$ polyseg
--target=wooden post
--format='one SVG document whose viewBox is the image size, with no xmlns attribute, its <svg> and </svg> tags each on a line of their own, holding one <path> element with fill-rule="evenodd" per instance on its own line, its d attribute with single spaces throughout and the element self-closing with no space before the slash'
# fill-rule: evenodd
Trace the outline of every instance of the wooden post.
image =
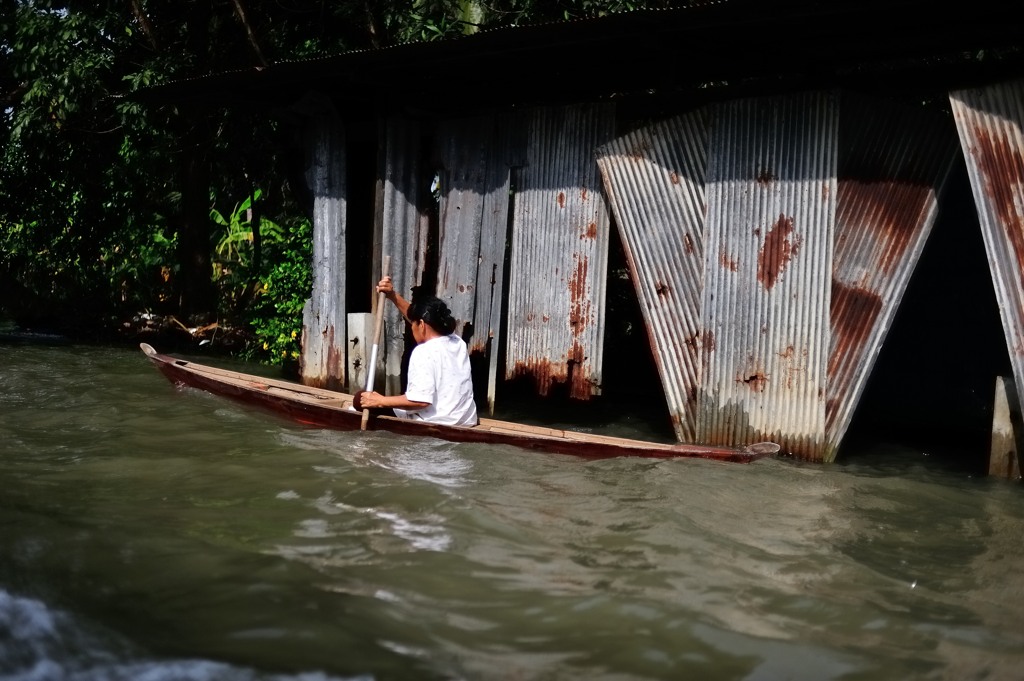
<svg viewBox="0 0 1024 681">
<path fill-rule="evenodd" d="M 1021 413 L 1017 398 L 1015 384 L 1010 377 L 997 377 L 995 383 L 992 430 L 989 467 L 989 475 L 1003 477 L 1014 481 L 1020 478 L 1020 450 L 1018 446 L 1021 420 Z"/>
</svg>

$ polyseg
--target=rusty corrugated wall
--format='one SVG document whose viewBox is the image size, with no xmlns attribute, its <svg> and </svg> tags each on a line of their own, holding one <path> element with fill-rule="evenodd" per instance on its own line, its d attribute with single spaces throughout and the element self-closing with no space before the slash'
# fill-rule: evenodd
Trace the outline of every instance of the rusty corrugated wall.
<svg viewBox="0 0 1024 681">
<path fill-rule="evenodd" d="M 1024 131 L 1024 81 L 1018 80 L 979 88 L 950 92 L 950 100 L 966 163 L 988 258 L 1019 400 L 1024 393 Z"/>
<path fill-rule="evenodd" d="M 399 118 L 390 118 L 384 122 L 382 159 L 381 163 L 383 182 L 378 198 L 380 205 L 376 213 L 382 221 L 380 249 L 375 249 L 375 259 L 382 253 L 391 256 L 391 273 L 396 291 L 408 299 L 414 286 L 421 285 L 424 272 L 429 226 L 421 205 L 428 192 L 433 170 L 424 167 L 420 126 L 417 122 Z M 393 304 L 386 304 L 385 309 L 385 359 L 386 389 L 388 394 L 402 394 L 401 367 L 405 346 L 405 322 Z M 379 265 L 374 265 L 374 280 L 379 276 Z"/>
<path fill-rule="evenodd" d="M 488 412 L 493 413 L 494 407 L 498 349 L 501 339 L 501 314 L 509 202 L 508 120 L 490 116 L 445 121 L 439 124 L 436 133 L 438 149 L 440 189 L 437 296 L 448 303 L 459 324 L 457 331 L 467 341 L 471 354 L 489 354 Z"/>
<path fill-rule="evenodd" d="M 506 378 L 532 377 L 541 395 L 547 394 L 555 382 L 568 382 L 570 395 L 581 400 L 600 393 L 608 245 L 610 219 L 603 197 L 593 150 L 611 139 L 614 132 L 614 106 L 604 104 L 535 109 L 526 115 L 525 165 L 520 174 L 515 196 L 511 245 Z"/>
<path fill-rule="evenodd" d="M 345 238 L 346 214 L 345 134 L 340 120 L 336 116 L 322 115 L 311 119 L 308 125 L 306 142 L 307 154 L 306 181 L 314 196 L 312 285 L 311 296 L 304 306 L 300 377 L 306 385 L 343 390 L 345 386 L 347 349 L 346 326 L 345 286 L 346 242 Z"/>
<path fill-rule="evenodd" d="M 829 311 L 835 215 L 838 111 L 837 96 L 830 93 L 809 94 L 731 102 L 714 106 L 708 150 L 707 217 L 704 234 L 705 272 L 703 299 L 703 376 L 698 410 L 697 439 L 703 442 L 733 445 L 760 440 L 773 440 L 798 457 L 820 459 L 825 440 L 826 363 L 830 340 Z"/>
<path fill-rule="evenodd" d="M 827 444 L 823 459 L 831 462 L 847 428 L 937 215 L 939 196 L 956 158 L 956 136 L 948 118 L 925 109 L 843 95 L 839 136 L 838 193 L 831 310 L 832 341 L 828 369 L 829 384 L 826 414 Z"/>
<path fill-rule="evenodd" d="M 692 443 L 696 437 L 696 399 L 701 377 L 699 343 L 701 328 L 700 311 L 704 262 L 703 236 L 705 213 L 705 182 L 708 132 L 704 112 L 697 111 L 633 131 L 599 148 L 597 157 L 610 205 L 619 229 L 631 276 L 638 296 L 677 439 Z"/>
</svg>

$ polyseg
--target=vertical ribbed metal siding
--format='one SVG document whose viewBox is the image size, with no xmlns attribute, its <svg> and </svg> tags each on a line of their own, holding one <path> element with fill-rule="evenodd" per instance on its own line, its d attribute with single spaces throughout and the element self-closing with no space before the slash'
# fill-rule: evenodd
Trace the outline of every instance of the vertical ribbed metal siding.
<svg viewBox="0 0 1024 681">
<path fill-rule="evenodd" d="M 950 99 L 970 179 L 988 257 L 1019 400 L 1024 393 L 1024 133 L 1024 81 L 1015 81 L 981 88 L 951 92 Z"/>
<path fill-rule="evenodd" d="M 761 439 L 774 440 L 797 457 L 821 459 L 825 436 L 826 363 L 830 337 L 829 310 L 835 212 L 838 106 L 834 94 L 810 94 L 716 105 L 709 144 L 703 309 L 703 377 L 697 427 L 699 441 L 734 445 Z"/>
<path fill-rule="evenodd" d="M 614 129 L 614 107 L 608 105 L 536 109 L 527 116 L 526 165 L 515 197 L 511 251 L 506 377 L 532 376 L 541 395 L 547 394 L 554 382 L 570 382 L 570 396 L 583 400 L 600 392 L 609 229 L 609 218 L 600 187 L 594 150 L 611 139 Z"/>
<path fill-rule="evenodd" d="M 313 251 L 311 296 L 304 306 L 300 377 L 305 384 L 334 389 L 344 389 L 346 378 L 347 355 L 345 289 L 346 252 L 345 247 L 346 212 L 345 135 L 340 121 L 332 116 L 320 116 L 310 122 L 306 141 L 309 163 L 306 180 L 314 196 L 313 217 Z"/>
<path fill-rule="evenodd" d="M 415 122 L 394 118 L 386 121 L 383 167 L 384 185 L 382 195 L 382 253 L 391 256 L 391 272 L 396 290 L 406 298 L 410 296 L 412 288 L 421 284 L 425 266 L 428 231 L 427 220 L 420 207 L 420 197 L 428 192 L 433 170 L 425 170 L 421 158 L 421 138 L 419 125 Z M 405 346 L 405 322 L 394 306 L 389 304 L 385 308 L 385 353 L 386 390 L 391 394 L 401 394 L 401 367 Z"/>
<path fill-rule="evenodd" d="M 438 125 L 437 140 L 439 150 L 441 190 L 439 213 L 439 230 L 437 295 L 448 303 L 459 323 L 457 332 L 466 339 L 471 353 L 490 353 L 494 368 L 501 335 L 503 273 L 508 223 L 509 170 L 505 137 L 499 130 L 494 115 L 475 118 L 446 121 Z M 491 371 L 488 380 L 489 411 L 493 412 L 496 375 Z"/>
<path fill-rule="evenodd" d="M 707 127 L 703 111 L 697 111 L 631 132 L 598 149 L 598 162 L 612 211 L 621 236 L 633 282 L 636 289 L 677 438 L 688 443 L 696 439 L 696 398 L 701 375 L 699 350 L 701 293 L 703 285 L 703 236 L 705 213 L 704 187 L 707 162 Z"/>
<path fill-rule="evenodd" d="M 845 434 L 883 342 L 935 220 L 938 209 L 938 198 L 956 159 L 956 136 L 948 118 L 920 108 L 913 108 L 848 96 L 843 97 L 839 138 L 839 163 L 835 253 L 831 311 L 832 342 L 828 369 L 829 388 L 826 412 L 827 445 L 824 458 L 831 462 Z"/>
<path fill-rule="evenodd" d="M 477 335 L 473 323 L 476 301 L 476 286 L 487 177 L 487 152 L 493 126 L 489 118 L 465 119 L 440 122 L 437 128 L 437 141 L 440 166 L 438 172 L 440 180 L 438 266 L 436 295 L 447 303 L 458 323 L 456 332 L 464 337 L 465 325 L 469 323 L 473 341 Z"/>
</svg>

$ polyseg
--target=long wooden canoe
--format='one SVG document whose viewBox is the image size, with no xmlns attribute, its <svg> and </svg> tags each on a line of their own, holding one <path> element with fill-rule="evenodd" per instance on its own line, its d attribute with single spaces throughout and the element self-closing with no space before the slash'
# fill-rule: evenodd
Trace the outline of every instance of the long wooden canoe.
<svg viewBox="0 0 1024 681">
<path fill-rule="evenodd" d="M 528 449 L 593 458 L 625 456 L 659 457 L 663 458 L 690 457 L 745 463 L 778 453 L 779 444 L 765 442 L 739 447 L 724 447 L 650 442 L 549 428 L 483 418 L 476 427 L 452 426 L 379 415 L 370 419 L 368 429 L 408 435 L 432 437 L 450 441 L 506 444 Z M 143 343 L 139 345 L 147 356 L 173 384 L 200 389 L 273 411 L 305 424 L 342 430 L 360 430 L 362 413 L 353 408 L 353 395 L 212 367 L 159 353 L 149 344 Z"/>
</svg>

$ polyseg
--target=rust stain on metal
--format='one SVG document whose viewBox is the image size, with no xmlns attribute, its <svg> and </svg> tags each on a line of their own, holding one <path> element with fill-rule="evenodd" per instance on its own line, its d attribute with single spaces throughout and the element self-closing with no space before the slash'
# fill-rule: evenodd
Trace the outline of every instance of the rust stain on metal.
<svg viewBox="0 0 1024 681">
<path fill-rule="evenodd" d="M 704 329 L 697 340 L 698 344 L 699 343 L 702 354 L 702 361 L 708 364 L 711 360 L 711 357 L 716 349 L 716 338 L 714 332 L 709 329 Z"/>
<path fill-rule="evenodd" d="M 979 127 L 973 130 L 977 144 L 972 151 L 985 183 L 984 192 L 991 200 L 992 207 L 998 214 L 998 220 L 1010 240 L 1018 267 L 1022 287 L 1024 287 L 1024 226 L 1018 213 L 1020 187 L 1024 186 L 1024 167 L 1015 156 L 1016 150 L 1005 148 L 985 128 Z"/>
<path fill-rule="evenodd" d="M 720 250 L 719 261 L 723 268 L 727 269 L 733 272 L 738 271 L 738 262 L 732 258 L 724 247 Z"/>
<path fill-rule="evenodd" d="M 667 297 L 671 292 L 671 287 L 667 284 L 659 280 L 656 284 L 655 287 L 656 294 L 660 297 L 663 298 Z"/>
<path fill-rule="evenodd" d="M 831 290 L 833 350 L 830 354 L 828 372 L 829 376 L 834 376 L 838 370 L 839 364 L 844 357 L 865 345 L 883 306 L 883 302 L 880 296 L 872 291 L 847 285 L 833 278 Z"/>
<path fill-rule="evenodd" d="M 591 303 L 587 288 L 587 278 L 589 263 L 589 259 L 586 255 L 574 254 L 576 262 L 575 271 L 567 282 L 570 296 L 569 319 L 571 330 L 574 336 L 579 337 L 585 330 L 590 320 L 591 310 Z M 574 341 L 574 354 L 576 346 L 577 341 Z M 582 356 L 582 348 L 580 352 Z"/>
<path fill-rule="evenodd" d="M 581 200 L 585 203 L 588 199 L 588 190 L 586 187 L 582 187 L 580 192 Z"/>
<path fill-rule="evenodd" d="M 837 396 L 827 398 L 826 403 L 826 414 L 831 423 L 833 416 L 842 402 L 841 398 Z"/>
<path fill-rule="evenodd" d="M 760 184 L 765 185 L 769 184 L 773 182 L 777 179 L 776 175 L 771 170 L 767 168 L 762 168 L 756 177 L 756 181 Z"/>
<path fill-rule="evenodd" d="M 759 370 L 749 375 L 742 375 L 736 378 L 736 382 L 746 384 L 753 392 L 764 392 L 769 380 L 769 376 L 762 371 Z"/>
<path fill-rule="evenodd" d="M 791 238 L 794 234 L 793 218 L 780 214 L 778 219 L 768 233 L 758 256 L 758 266 L 757 279 L 767 290 L 771 290 L 781 275 L 785 270 L 790 260 L 798 254 L 801 241 L 797 238 Z"/>
<path fill-rule="evenodd" d="M 335 327 L 332 325 L 327 328 L 325 333 L 326 337 L 327 358 L 326 359 L 326 375 L 320 378 L 328 386 L 340 386 L 344 381 L 344 371 L 342 370 L 345 360 L 344 352 L 340 352 L 338 347 L 335 343 Z"/>
<path fill-rule="evenodd" d="M 804 383 L 806 379 L 808 356 L 809 352 L 807 348 L 803 348 L 798 351 L 794 345 L 789 345 L 781 352 L 777 353 L 782 360 L 782 371 L 785 378 L 784 384 L 787 390 L 793 390 Z M 818 395 L 820 400 L 822 392 L 819 387 Z"/>
<path fill-rule="evenodd" d="M 570 386 L 570 394 L 573 398 L 580 399 L 589 399 L 592 392 L 592 382 L 586 372 L 581 368 L 584 366 L 586 358 L 583 346 L 578 341 L 574 341 L 568 362 Z"/>
<path fill-rule="evenodd" d="M 672 171 L 669 176 L 670 182 L 674 185 L 680 184 L 680 178 L 678 172 Z"/>
<path fill-rule="evenodd" d="M 564 192 L 559 192 L 557 199 L 558 207 L 564 209 L 565 207 L 566 197 Z"/>
<path fill-rule="evenodd" d="M 532 378 L 540 396 L 547 396 L 553 383 L 557 380 L 565 380 L 565 375 L 561 372 L 554 370 L 551 362 L 546 359 L 529 361 L 517 361 L 508 375 L 512 378 Z"/>
<path fill-rule="evenodd" d="M 586 239 L 593 240 L 597 238 L 598 234 L 598 230 L 596 222 L 592 222 L 587 225 L 587 229 L 581 234 L 581 239 Z"/>
<path fill-rule="evenodd" d="M 786 378 L 785 383 L 787 389 L 792 390 L 797 386 L 802 384 L 806 371 L 802 366 L 790 365 L 785 370 L 785 374 Z M 818 394 L 820 399 L 821 394 L 822 394 L 820 389 Z"/>
<path fill-rule="evenodd" d="M 593 382 L 587 373 L 583 368 L 587 359 L 584 347 L 575 341 L 570 349 L 565 363 L 555 362 L 545 358 L 531 359 L 515 362 L 508 376 L 513 379 L 527 378 L 532 380 L 540 396 L 547 396 L 555 384 L 567 384 L 572 398 L 579 399 L 589 399 L 593 390 Z"/>
<path fill-rule="evenodd" d="M 684 234 L 684 250 L 687 255 L 692 255 L 694 252 L 694 244 L 690 234 Z"/>
<path fill-rule="evenodd" d="M 844 181 L 839 191 L 844 204 L 856 205 L 861 213 L 871 216 L 871 221 L 864 224 L 887 246 L 880 254 L 878 266 L 887 276 L 904 262 L 904 258 L 912 242 L 917 236 L 922 217 L 927 212 L 933 188 L 930 184 L 896 180 L 869 182 Z"/>
</svg>

